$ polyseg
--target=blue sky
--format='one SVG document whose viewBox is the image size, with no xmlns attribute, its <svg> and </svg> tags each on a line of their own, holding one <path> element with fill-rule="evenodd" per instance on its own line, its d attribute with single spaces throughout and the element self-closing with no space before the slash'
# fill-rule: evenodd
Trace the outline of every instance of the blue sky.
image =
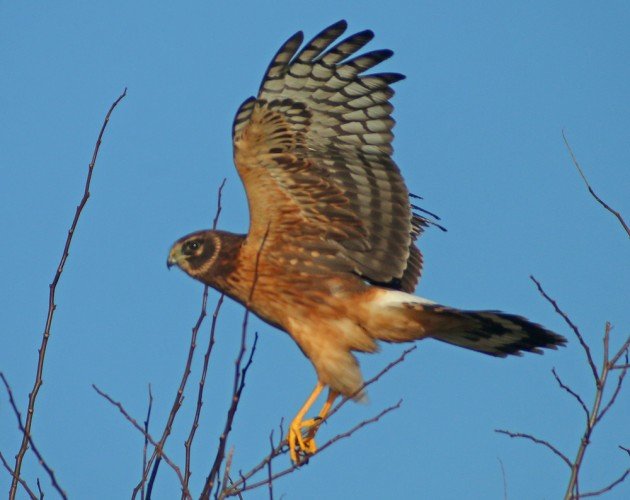
<svg viewBox="0 0 630 500">
<path fill-rule="evenodd" d="M 164 265 L 171 242 L 190 231 L 211 226 L 220 180 L 227 178 L 220 227 L 235 232 L 247 231 L 247 204 L 231 158 L 230 126 L 238 104 L 255 92 L 270 58 L 286 38 L 301 28 L 308 38 L 343 17 L 354 31 L 370 28 L 377 34 L 369 48 L 391 48 L 396 54 L 382 69 L 405 73 L 408 78 L 397 85 L 395 157 L 412 191 L 424 196 L 423 206 L 441 216 L 448 233 L 430 229 L 420 240 L 426 267 L 417 293 L 432 300 L 463 308 L 498 309 L 521 314 L 570 338 L 566 350 L 502 361 L 427 340 L 407 360 L 370 389 L 368 405 L 349 405 L 320 432 L 323 441 L 403 398 L 402 408 L 317 457 L 302 471 L 277 481 L 274 492 L 287 498 L 503 498 L 502 462 L 510 499 L 559 498 L 569 477 L 562 462 L 542 448 L 494 434 L 495 427 L 528 432 L 550 440 L 573 458 L 582 431 L 583 415 L 573 400 L 559 390 L 550 373 L 552 367 L 590 402 L 594 390 L 582 351 L 564 323 L 539 295 L 528 277 L 533 273 L 580 327 L 599 361 L 605 320 L 614 324 L 613 345 L 626 337 L 630 325 L 628 239 L 616 220 L 590 198 L 571 162 L 560 135 L 564 129 L 593 187 L 606 201 L 630 218 L 629 5 L 625 2 L 394 2 L 386 7 L 382 2 L 112 2 L 2 3 L 0 19 L 0 227 L 5 235 L 0 251 L 4 277 L 0 289 L 0 363 L 23 409 L 32 386 L 47 306 L 47 294 L 84 181 L 94 142 L 109 104 L 128 86 L 128 95 L 112 117 L 94 175 L 91 198 L 81 220 L 57 294 L 57 309 L 34 426 L 34 438 L 70 496 L 78 498 L 125 498 L 140 475 L 142 436 L 90 388 L 95 382 L 141 420 L 146 412 L 148 382 L 154 390 L 153 432 L 159 434 L 178 385 L 201 300 L 202 286 Z M 269 432 L 295 413 L 316 381 L 312 368 L 288 337 L 254 318 L 249 329 L 260 333 L 259 345 L 229 445 L 235 447 L 235 468 L 246 470 L 267 453 Z M 227 302 L 221 314 L 200 429 L 193 455 L 193 490 L 197 491 L 210 462 L 226 413 L 243 312 L 241 307 Z M 616 445 L 630 445 L 629 401 L 627 389 L 595 434 L 584 465 L 582 490 L 597 489 L 617 477 L 629 463 Z M 183 442 L 189 431 L 201 359 L 198 351 L 184 404 L 166 451 L 183 464 Z M 19 435 L 4 392 L 0 391 L 0 450 L 12 458 L 19 446 Z M 385 346 L 380 355 L 360 358 L 367 377 L 402 352 L 401 346 Z M 180 490 L 173 472 L 163 467 L 154 498 L 175 498 Z M 30 483 L 41 476 L 46 493 L 53 490 L 32 456 L 23 470 Z M 629 482 L 607 498 L 629 498 Z M 1 472 L 0 491 L 8 490 L 9 476 Z M 208 323 L 200 334 L 200 352 L 208 336 Z M 250 498 L 267 497 L 262 489 Z"/>
</svg>

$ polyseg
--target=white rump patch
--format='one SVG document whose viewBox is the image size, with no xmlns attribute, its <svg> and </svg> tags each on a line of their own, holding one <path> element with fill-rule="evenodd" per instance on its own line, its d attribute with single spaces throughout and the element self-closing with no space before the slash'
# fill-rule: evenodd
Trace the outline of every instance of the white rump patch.
<svg viewBox="0 0 630 500">
<path fill-rule="evenodd" d="M 396 290 L 382 290 L 374 301 L 377 304 L 383 306 L 393 306 L 414 303 L 426 305 L 435 305 L 436 303 L 427 299 Z"/>
</svg>

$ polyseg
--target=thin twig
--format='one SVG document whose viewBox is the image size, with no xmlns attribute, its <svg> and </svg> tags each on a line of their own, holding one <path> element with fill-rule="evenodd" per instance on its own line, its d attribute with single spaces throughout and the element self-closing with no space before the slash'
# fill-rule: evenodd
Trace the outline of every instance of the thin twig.
<svg viewBox="0 0 630 500">
<path fill-rule="evenodd" d="M 413 345 L 402 352 L 399 357 L 388 364 L 375 375 L 369 379 L 352 395 L 348 397 L 344 397 L 338 404 L 334 406 L 328 414 L 325 419 L 323 419 L 320 425 L 323 424 L 333 416 L 337 412 L 349 401 L 353 400 L 355 396 L 363 392 L 368 387 L 380 379 L 385 374 L 393 368 L 404 361 L 407 356 L 417 348 L 417 345 Z"/>
<path fill-rule="evenodd" d="M 571 466 L 571 474 L 564 498 L 567 500 L 580 497 L 578 482 L 581 466 L 587 449 L 591 441 L 591 436 L 594 429 L 598 422 L 602 417 L 600 410 L 604 392 L 612 363 L 609 359 L 609 337 L 611 329 L 611 325 L 607 322 L 605 326 L 604 337 L 604 347 L 602 368 L 600 373 L 594 375 L 594 381 L 596 389 L 594 402 L 591 408 L 589 417 L 574 460 Z M 608 410 L 616 398 L 618 391 L 616 391 L 609 402 L 604 409 L 604 413 Z M 622 372 L 619 378 L 622 380 L 625 372 Z M 618 384 L 618 390 L 622 385 Z"/>
<path fill-rule="evenodd" d="M 580 495 L 578 485 L 579 471 L 594 428 L 611 408 L 620 392 L 627 369 L 628 361 L 628 350 L 630 346 L 630 337 L 628 337 L 622 346 L 612 358 L 609 357 L 609 341 L 611 326 L 607 321 L 604 336 L 604 348 L 602 368 L 599 374 L 595 368 L 589 348 L 578 331 L 573 325 L 565 314 L 558 309 L 554 302 L 549 299 L 557 311 L 574 330 L 586 354 L 593 373 L 596 388 L 595 399 L 587 421 L 587 425 L 578 448 L 577 456 L 572 464 L 570 481 L 565 494 L 565 500 L 589 496 L 595 496 L 609 491 L 617 485 L 624 481 L 630 470 L 626 471 L 620 478 L 601 490 L 586 494 Z M 600 198 L 594 191 L 584 173 L 563 131 L 562 136 L 573 162 L 589 192 L 598 203 L 617 218 L 628 236 L 630 237 L 630 229 L 619 212 L 615 210 Z M 600 410 L 607 378 L 610 371 L 615 369 L 622 370 L 617 380 L 617 384 L 607 404 Z M 623 354 L 626 360 L 625 365 L 618 366 L 617 362 Z M 546 297 L 539 284 L 536 282 L 542 294 Z"/>
<path fill-rule="evenodd" d="M 353 427 L 347 431 L 339 434 L 332 438 L 317 449 L 317 451 L 310 455 L 309 459 L 321 453 L 336 442 L 351 436 L 360 429 L 366 426 L 379 421 L 385 415 L 399 408 L 402 403 L 402 398 L 394 405 L 387 407 L 378 414 L 371 418 L 363 421 Z M 302 464 L 293 464 L 293 465 L 264 479 L 255 483 L 250 484 L 237 490 L 231 489 L 226 492 L 226 496 L 233 496 L 244 492 L 250 490 L 258 488 L 276 480 L 301 468 Z"/>
<path fill-rule="evenodd" d="M 158 442 L 156 442 L 150 433 L 146 432 L 142 426 L 128 413 L 120 402 L 116 401 L 106 393 L 98 388 L 94 383 L 92 386 L 97 393 L 111 404 L 116 407 L 129 423 L 130 423 L 140 432 L 145 436 L 154 448 L 156 453 L 171 467 L 176 474 L 180 482 L 182 489 L 186 495 L 186 498 L 192 498 L 184 482 L 184 479 L 180 469 L 165 453 Z M 151 494 L 147 492 L 148 497 Z"/>
<path fill-rule="evenodd" d="M 285 454 L 288 450 L 286 437 L 273 449 L 271 453 L 262 459 L 261 462 L 244 474 L 241 474 L 241 479 L 235 482 L 234 486 L 230 490 L 228 496 L 233 495 L 245 487 L 246 482 L 264 468 L 268 466 L 269 462 L 277 457 Z M 374 376 L 367 381 L 363 385 L 357 392 L 358 393 L 377 381 L 385 374 L 404 360 L 406 356 L 416 349 L 415 345 L 403 351 L 395 360 L 394 360 L 387 365 Z M 327 416 L 321 423 L 322 424 L 327 421 L 348 401 L 352 399 L 352 396 L 345 398 L 332 409 Z M 279 425 L 281 437 L 285 435 L 283 427 L 284 418 Z M 295 466 L 290 470 L 297 470 L 300 466 Z"/>
<path fill-rule="evenodd" d="M 615 388 L 608 402 L 600 412 L 596 419 L 596 423 L 599 423 L 604 416 L 609 410 L 615 402 L 617 397 L 621 390 L 623 382 L 627 372 L 627 369 L 623 369 L 620 373 L 617 379 L 617 383 Z"/>
<path fill-rule="evenodd" d="M 241 470 L 239 470 L 239 474 L 240 480 L 239 482 L 243 485 L 245 485 L 247 480 L 243 475 Z M 239 497 L 242 495 L 239 491 L 238 493 L 236 493 Z M 227 496 L 226 495 L 226 492 L 224 492 L 223 497 Z M 231 486 L 232 487 L 236 486 L 235 485 L 234 482 Z"/>
<path fill-rule="evenodd" d="M 39 499 L 42 500 L 43 500 L 45 496 L 42 488 L 41 483 L 39 478 L 37 478 L 36 482 L 38 489 L 39 495 Z"/>
<path fill-rule="evenodd" d="M 499 429 L 495 429 L 495 432 L 507 435 L 512 438 L 523 438 L 544 446 L 551 450 L 555 454 L 570 468 L 572 467 L 571 461 L 561 452 L 554 446 L 547 441 L 535 437 L 529 434 L 520 433 L 516 433 L 506 430 Z"/>
<path fill-rule="evenodd" d="M 267 467 L 268 463 L 277 457 L 286 453 L 286 439 L 284 439 L 257 465 L 245 474 L 240 473 L 240 479 L 234 483 L 233 488 L 238 488 L 245 487 L 248 480 L 261 470 Z M 233 495 L 231 488 L 229 492 L 225 493 L 229 496 Z M 296 471 L 299 467 L 295 467 Z"/>
<path fill-rule="evenodd" d="M 598 381 L 598 374 L 597 369 L 593 360 L 589 346 L 585 341 L 578 328 L 571 320 L 566 313 L 561 310 L 555 300 L 553 299 L 545 292 L 540 283 L 534 276 L 530 276 L 530 278 L 535 284 L 539 292 L 552 306 L 558 315 L 560 315 L 573 331 L 578 339 L 585 353 L 594 378 Z"/>
<path fill-rule="evenodd" d="M 590 412 L 579 396 L 562 383 L 554 370 L 554 375 L 560 386 L 575 397 L 580 403 L 587 416 L 586 427 L 579 445 L 575 460 L 570 464 L 571 470 L 571 475 L 564 499 L 579 498 L 578 480 L 580 468 L 594 428 L 597 424 L 611 408 L 620 392 L 627 369 L 623 364 L 617 368 L 617 361 L 625 354 L 627 364 L 627 356 L 630 345 L 630 336 L 613 357 L 609 360 L 609 341 L 611 326 L 607 322 L 604 334 L 604 357 L 601 372 L 597 370 L 589 347 L 576 326 L 564 312 L 558 307 L 557 303 L 546 294 L 537 280 L 531 276 L 539 291 L 552 305 L 557 313 L 561 316 L 574 332 L 584 351 L 591 369 L 596 388 L 595 399 Z M 563 131 L 562 135 L 573 162 L 589 191 L 596 201 L 617 218 L 626 232 L 630 237 L 630 231 L 621 214 L 613 209 L 596 194 L 590 185 Z M 604 390 L 609 372 L 614 369 L 622 370 L 617 380 L 617 384 L 609 400 L 600 411 Z M 626 478 L 624 474 L 619 482 Z M 614 482 L 611 488 L 619 483 Z M 609 491 L 605 487 L 602 491 Z"/>
<path fill-rule="evenodd" d="M 630 238 L 630 229 L 619 212 L 612 208 L 597 195 L 594 191 L 584 173 L 568 141 L 564 131 L 562 131 L 563 140 L 569 152 L 573 162 L 584 182 L 589 192 L 599 204 L 616 217 Z"/>
<path fill-rule="evenodd" d="M 230 480 L 230 472 L 232 464 L 234 453 L 234 447 L 232 446 L 227 454 L 226 463 L 223 476 L 223 485 L 227 485 Z M 217 491 L 215 494 L 215 499 L 219 499 L 219 492 L 217 487 Z"/>
<path fill-rule="evenodd" d="M 590 417 L 589 411 L 586 405 L 580 396 L 574 391 L 569 387 L 563 383 L 556 371 L 555 368 L 552 368 L 552 373 L 561 388 L 567 392 L 575 398 L 581 406 L 586 416 L 587 422 Z"/>
<path fill-rule="evenodd" d="M 322 452 L 336 442 L 342 439 L 348 438 L 360 429 L 370 424 L 378 422 L 382 417 L 391 412 L 395 410 L 399 409 L 402 404 L 403 400 L 401 398 L 397 403 L 384 409 L 378 414 L 373 417 L 363 421 L 357 424 L 353 427 L 347 431 L 339 434 L 335 436 L 325 443 L 318 449 L 317 454 Z"/>
<path fill-rule="evenodd" d="M 185 442 L 185 467 L 184 474 L 186 485 L 188 485 L 191 477 L 191 453 L 192 445 L 199 423 L 200 415 L 203 404 L 203 396 L 209 363 L 211 353 L 215 343 L 216 327 L 220 310 L 224 300 L 224 295 L 221 294 L 216 304 L 212 319 L 208 344 L 204 357 L 203 365 L 199 383 L 195 414 L 187 440 Z M 218 188 L 217 201 L 217 206 L 212 228 L 216 229 L 222 209 L 222 194 L 226 181 L 225 177 Z"/>
<path fill-rule="evenodd" d="M 524 438 L 546 447 L 563 460 L 571 470 L 570 476 L 564 499 L 570 500 L 588 496 L 596 496 L 610 490 L 625 480 L 628 471 L 611 484 L 597 491 L 586 494 L 580 494 L 578 483 L 580 469 L 587 449 L 591 441 L 591 436 L 595 427 L 614 404 L 619 393 L 627 370 L 622 370 L 618 378 L 616 387 L 608 402 L 602 407 L 602 400 L 609 373 L 623 354 L 627 356 L 628 342 L 624 343 L 620 349 L 611 359 L 609 355 L 609 344 L 611 327 L 610 323 L 606 323 L 603 339 L 604 347 L 602 367 L 599 373 L 594 366 L 589 346 L 585 343 L 579 331 L 570 320 L 545 293 L 539 283 L 532 277 L 538 287 L 541 294 L 551 302 L 558 313 L 572 326 L 582 345 L 593 371 L 593 378 L 596 389 L 594 401 L 590 410 L 586 406 L 582 398 L 574 391 L 564 384 L 553 368 L 552 372 L 560 387 L 569 393 L 578 401 L 586 415 L 586 422 L 585 429 L 579 444 L 575 459 L 571 462 L 565 455 L 547 441 L 535 437 L 531 435 L 502 430 L 495 431 L 513 437 Z"/>
<path fill-rule="evenodd" d="M 628 476 L 630 473 L 630 469 L 626 469 L 624 473 L 618 478 L 607 486 L 596 491 L 585 493 L 580 494 L 580 498 L 589 497 L 599 496 L 610 491 L 618 485 L 622 483 Z"/>
<path fill-rule="evenodd" d="M 172 427 L 177 414 L 183 403 L 184 396 L 183 395 L 190 373 L 195 350 L 198 332 L 207 314 L 206 311 L 208 292 L 209 287 L 205 285 L 202 297 L 202 306 L 201 311 L 195 325 L 192 330 L 191 339 L 185 367 L 172 407 L 160 440 L 160 446 L 163 449 L 172 430 Z M 137 496 L 139 490 L 144 487 L 151 466 L 153 466 L 147 487 L 147 496 L 151 496 L 153 486 L 159 469 L 160 462 L 160 458 L 154 451 L 145 468 L 140 482 L 133 491 L 132 500 Z M 216 228 L 222 208 L 222 192 L 227 179 L 224 179 L 218 188 L 217 207 L 213 223 L 213 229 Z"/>
<path fill-rule="evenodd" d="M 200 499 L 208 499 L 211 493 L 222 463 L 225 457 L 225 448 L 228 437 L 232 429 L 233 422 L 240 400 L 241 395 L 244 388 L 247 372 L 252 363 L 258 340 L 258 335 L 256 332 L 249 357 L 244 367 L 241 369 L 242 360 L 246 351 L 244 340 L 242 340 L 241 347 L 235 366 L 235 375 L 234 388 L 231 404 L 228 411 L 224 429 L 219 439 L 219 446 L 211 469 L 208 475 Z M 246 335 L 246 323 L 245 320 L 243 330 Z"/>
<path fill-rule="evenodd" d="M 55 298 L 56 288 L 63 272 L 66 261 L 69 255 L 70 246 L 82 212 L 90 196 L 90 189 L 91 181 L 102 139 L 111 115 L 118 104 L 126 95 L 127 89 L 125 88 L 122 94 L 111 105 L 106 115 L 100 130 L 89 166 L 83 196 L 77 208 L 67 236 L 63 252 L 52 282 L 49 286 L 49 296 L 47 317 L 40 347 L 35 381 L 32 390 L 29 395 L 29 400 L 21 446 L 16 456 L 16 460 L 14 469 L 15 473 L 11 486 L 9 496 L 10 500 L 14 500 L 20 475 L 23 460 L 28 447 L 35 410 L 36 399 L 43 382 L 43 373 L 45 357 L 48 343 L 50 337 L 53 318 L 56 309 Z"/>
<path fill-rule="evenodd" d="M 505 468 L 503 462 L 499 457 L 498 460 L 500 464 L 502 477 L 503 489 L 503 496 L 504 500 L 508 500 L 508 491 L 506 473 Z"/>
<path fill-rule="evenodd" d="M 247 329 L 250 311 L 250 305 L 258 282 L 260 258 L 266 242 L 269 231 L 269 226 L 268 226 L 262 239 L 256 257 L 254 268 L 254 272 L 248 298 L 245 307 L 245 311 L 241 331 L 241 341 L 239 353 L 235 362 L 234 376 L 232 398 L 231 404 L 228 410 L 225 426 L 223 431 L 219 438 L 219 444 L 212 467 L 207 477 L 201 496 L 202 500 L 209 498 L 225 456 L 225 448 L 228 437 L 232 429 L 232 424 L 240 401 L 240 397 L 245 385 L 245 380 L 247 372 L 251 364 L 256 347 L 258 336 L 256 333 L 249 359 L 244 368 L 241 369 L 242 363 L 246 350 Z"/>
<path fill-rule="evenodd" d="M 273 478 L 272 463 L 271 459 L 267 464 L 268 489 L 269 496 L 269 500 L 273 500 L 274 497 L 273 492 L 273 483 L 272 476 Z M 275 447 L 273 441 L 273 430 L 272 430 L 269 437 L 270 448 L 272 454 Z"/>
<path fill-rule="evenodd" d="M 185 442 L 185 481 L 188 486 L 191 474 L 191 451 L 192 445 L 199 423 L 200 415 L 203 404 L 203 396 L 207 374 L 211 354 L 215 341 L 215 336 L 218 316 L 225 297 L 222 293 L 218 300 L 213 314 L 208 345 L 204 356 L 204 360 L 198 389 L 197 402 L 195 414 L 188 438 Z"/>
<path fill-rule="evenodd" d="M 217 203 L 217 207 L 214 219 L 213 220 L 213 224 L 212 229 L 215 230 L 217 226 L 221 212 L 222 212 L 222 195 L 223 189 L 226 183 L 227 178 L 224 178 L 221 183 L 218 190 Z"/>
<path fill-rule="evenodd" d="M 148 392 L 149 398 L 147 414 L 144 424 L 145 435 L 143 451 L 143 472 L 146 468 L 147 462 L 147 458 L 148 440 L 147 435 L 149 432 L 149 427 L 152 408 L 153 402 L 153 397 L 151 387 L 151 383 L 148 386 Z M 142 500 L 146 499 L 145 492 L 144 482 L 141 491 L 141 496 Z"/>
<path fill-rule="evenodd" d="M 628 363 L 628 352 L 630 348 L 630 336 L 628 336 L 625 341 L 615 355 L 611 359 L 609 363 L 611 369 L 628 369 L 630 366 Z M 616 365 L 619 359 L 625 355 L 625 365 Z"/>
<path fill-rule="evenodd" d="M 47 473 L 54 488 L 64 500 L 67 499 L 67 494 L 59 484 L 54 471 L 46 462 L 34 442 L 31 434 L 27 433 L 23 423 L 21 414 L 18 408 L 13 395 L 12 390 L 3 372 L 0 372 L 0 378 L 4 384 L 9 397 L 9 401 L 17 420 L 19 429 L 24 435 L 28 435 L 28 442 L 33 452 L 36 456 L 39 462 Z"/>
<path fill-rule="evenodd" d="M 37 500 L 38 497 L 33 492 L 28 485 L 25 480 L 20 477 L 16 477 L 19 483 L 25 490 L 32 500 Z M 0 458 L 5 468 L 13 478 L 16 478 L 15 473 L 5 458 L 1 451 L 0 453 Z"/>
<path fill-rule="evenodd" d="M 206 310 L 208 294 L 208 286 L 204 286 L 201 309 L 197 320 L 192 329 L 190 344 L 185 367 L 173 404 L 159 442 L 159 449 L 164 449 L 167 440 L 172 430 L 173 423 L 179 410 L 182 405 L 184 397 L 184 390 L 191 372 L 191 368 L 195 349 L 196 349 L 196 341 L 199 330 L 207 314 Z M 150 499 L 152 493 L 152 489 L 156 478 L 160 463 L 160 458 L 157 453 L 157 448 L 155 448 L 143 472 L 142 478 L 140 482 L 133 491 L 132 499 L 134 499 L 146 481 L 149 469 L 153 466 L 150 479 L 147 485 L 147 495 Z"/>
</svg>

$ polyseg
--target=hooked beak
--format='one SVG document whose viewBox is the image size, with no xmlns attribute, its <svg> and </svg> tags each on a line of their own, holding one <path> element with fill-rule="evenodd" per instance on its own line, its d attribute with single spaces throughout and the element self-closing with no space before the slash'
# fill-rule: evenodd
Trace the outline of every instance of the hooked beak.
<svg viewBox="0 0 630 500">
<path fill-rule="evenodd" d="M 167 269 L 169 269 L 175 265 L 177 266 L 180 255 L 177 248 L 176 247 L 172 247 L 170 251 L 166 263 Z"/>
</svg>

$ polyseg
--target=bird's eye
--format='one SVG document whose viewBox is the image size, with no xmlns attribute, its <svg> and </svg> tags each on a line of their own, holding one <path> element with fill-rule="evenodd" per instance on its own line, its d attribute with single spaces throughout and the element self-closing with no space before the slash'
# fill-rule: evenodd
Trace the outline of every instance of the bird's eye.
<svg viewBox="0 0 630 500">
<path fill-rule="evenodd" d="M 183 253 L 187 255 L 191 255 L 195 253 L 196 250 L 200 248 L 201 244 L 202 243 L 198 240 L 187 241 L 183 246 Z"/>
</svg>

